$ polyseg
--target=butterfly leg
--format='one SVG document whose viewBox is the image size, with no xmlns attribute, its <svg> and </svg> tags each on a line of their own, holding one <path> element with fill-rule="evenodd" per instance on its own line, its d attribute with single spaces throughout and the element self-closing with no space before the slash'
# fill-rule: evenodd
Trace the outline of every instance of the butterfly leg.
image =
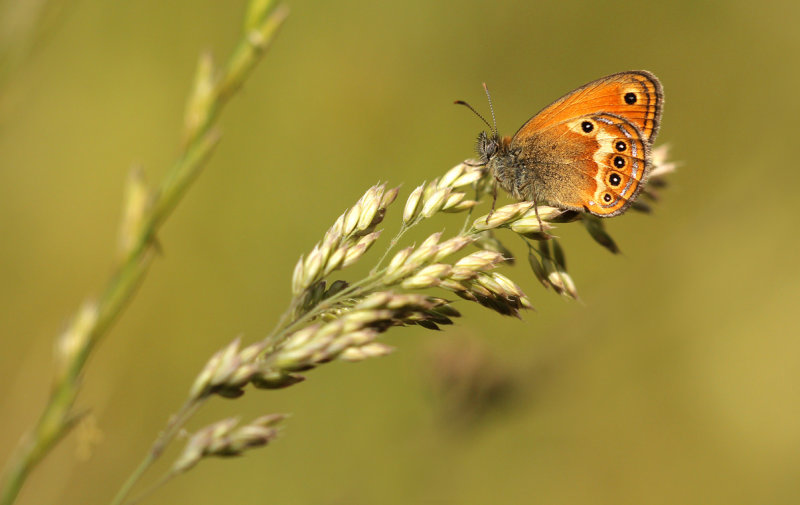
<svg viewBox="0 0 800 505">
<path fill-rule="evenodd" d="M 532 198 L 534 210 L 540 229 L 541 233 L 544 233 L 544 229 L 543 224 L 538 211 L 538 204 L 536 196 L 536 191 L 533 191 L 532 194 L 533 198 Z M 544 236 L 547 236 L 546 232 Z"/>
<path fill-rule="evenodd" d="M 534 199 L 534 208 L 535 214 L 537 218 L 538 223 L 540 227 L 540 230 L 544 230 L 542 222 L 538 212 L 538 205 L 536 201 Z"/>
<path fill-rule="evenodd" d="M 497 194 L 498 196 L 497 187 L 497 181 L 496 178 L 493 184 L 493 198 L 492 205 L 490 211 L 487 216 L 486 220 L 486 224 L 488 224 L 489 220 L 492 216 L 494 212 L 496 206 Z"/>
</svg>

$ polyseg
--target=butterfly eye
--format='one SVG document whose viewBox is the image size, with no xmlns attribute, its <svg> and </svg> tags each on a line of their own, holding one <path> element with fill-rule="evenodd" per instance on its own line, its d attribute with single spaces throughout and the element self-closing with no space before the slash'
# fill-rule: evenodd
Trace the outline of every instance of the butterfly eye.
<svg viewBox="0 0 800 505">
<path fill-rule="evenodd" d="M 584 133 L 589 133 L 593 131 L 594 127 L 594 125 L 589 121 L 584 121 L 581 123 L 581 127 Z"/>
<path fill-rule="evenodd" d="M 605 193 L 602 198 L 604 202 L 609 203 L 612 201 L 612 197 L 610 193 Z"/>
<path fill-rule="evenodd" d="M 615 145 L 615 149 L 620 152 L 624 152 L 626 150 L 627 146 L 625 142 L 620 140 L 621 141 L 617 141 Z"/>
<path fill-rule="evenodd" d="M 625 165 L 625 160 L 623 157 L 619 156 L 615 156 L 613 162 L 615 167 L 619 168 L 623 168 Z"/>
<path fill-rule="evenodd" d="M 633 105 L 637 102 L 637 98 L 636 94 L 632 92 L 629 92 L 625 94 L 624 98 L 625 102 L 629 105 Z"/>
<path fill-rule="evenodd" d="M 608 181 L 610 185 L 616 187 L 620 185 L 622 180 L 621 176 L 620 175 L 616 173 L 612 173 L 609 177 Z"/>
</svg>

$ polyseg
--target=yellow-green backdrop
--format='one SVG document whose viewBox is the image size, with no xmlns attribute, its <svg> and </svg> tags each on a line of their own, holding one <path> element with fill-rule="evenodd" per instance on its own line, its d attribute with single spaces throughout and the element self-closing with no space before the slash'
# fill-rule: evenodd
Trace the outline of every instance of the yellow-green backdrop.
<svg viewBox="0 0 800 505">
<path fill-rule="evenodd" d="M 187 392 L 207 357 L 239 334 L 254 342 L 271 328 L 288 303 L 292 268 L 340 213 L 377 180 L 403 185 L 402 200 L 414 186 L 471 155 L 481 122 L 451 101 L 464 98 L 486 111 L 481 82 L 491 86 L 500 130 L 509 134 L 541 107 L 578 85 L 608 73 L 641 68 L 655 72 L 665 85 L 666 101 L 658 143 L 670 143 L 679 167 L 652 216 L 630 213 L 606 223 L 624 254 L 611 256 L 574 224 L 558 228 L 582 301 L 573 304 L 543 290 L 523 262 L 504 271 L 520 283 L 538 308 L 519 321 L 460 302 L 464 318 L 443 333 L 412 328 L 391 330 L 385 340 L 399 349 L 391 356 L 358 364 L 334 363 L 308 373 L 307 382 L 280 392 L 249 391 L 240 401 L 211 401 L 190 426 L 191 430 L 228 415 L 292 412 L 281 437 L 268 447 L 231 461 L 209 460 L 157 492 L 146 503 L 438 504 L 533 503 L 562 504 L 787 504 L 800 502 L 800 348 L 798 250 L 800 167 L 797 160 L 800 4 L 789 1 L 748 2 L 432 1 L 380 2 L 287 0 L 292 13 L 271 50 L 222 117 L 223 140 L 208 167 L 159 236 L 162 252 L 135 300 L 89 362 L 77 408 L 90 410 L 90 421 L 61 444 L 30 477 L 18 503 L 107 503 Z M 244 2 L 54 1 L 27 50 L 15 38 L 33 1 L 4 2 L 3 42 L 18 58 L 5 60 L 0 91 L 0 451 L 3 460 L 42 409 L 51 383 L 54 339 L 83 299 L 99 292 L 113 265 L 123 185 L 132 166 L 141 166 L 150 181 L 157 181 L 177 154 L 183 108 L 200 50 L 224 58 L 238 37 Z M 505 381 L 504 396 L 477 414 L 442 390 L 440 368 L 464 360 L 461 349 L 471 349 L 487 360 L 486 379 Z M 388 213 L 387 227 L 396 227 L 399 207 Z"/>
</svg>

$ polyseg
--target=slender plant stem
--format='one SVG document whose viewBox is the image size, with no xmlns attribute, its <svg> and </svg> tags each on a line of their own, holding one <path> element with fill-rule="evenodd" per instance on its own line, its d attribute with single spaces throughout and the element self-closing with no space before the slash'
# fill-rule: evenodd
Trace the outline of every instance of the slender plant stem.
<svg viewBox="0 0 800 505">
<path fill-rule="evenodd" d="M 366 292 L 371 289 L 370 283 L 372 283 L 383 274 L 383 269 L 366 277 L 352 284 L 343 290 L 320 302 L 311 310 L 285 325 L 281 329 L 270 334 L 265 340 L 272 346 L 277 346 L 288 336 L 291 331 L 321 315 L 346 299 L 358 294 L 366 285 Z"/>
<path fill-rule="evenodd" d="M 383 262 L 399 241 L 406 232 L 415 225 L 419 222 L 418 220 L 408 225 L 403 224 L 401 228 L 396 235 L 392 239 L 389 245 L 384 253 L 370 272 L 370 275 L 374 275 L 380 267 Z"/>
<path fill-rule="evenodd" d="M 127 501 L 125 505 L 134 505 L 140 502 L 149 496 L 173 478 L 179 474 L 173 471 L 170 471 L 162 476 L 157 482 L 148 488 L 132 499 Z"/>
<path fill-rule="evenodd" d="M 71 411 L 78 393 L 83 369 L 92 351 L 120 316 L 133 297 L 146 274 L 156 252 L 156 235 L 198 175 L 218 142 L 219 136 L 214 127 L 215 121 L 225 104 L 247 78 L 261 55 L 268 47 L 289 12 L 284 6 L 275 7 L 272 1 L 251 0 L 247 10 L 246 33 L 236 48 L 224 72 L 213 88 L 213 94 L 204 108 L 194 111 L 200 120 L 187 127 L 184 150 L 176 162 L 166 174 L 158 190 L 153 197 L 135 237 L 97 301 L 86 305 L 90 317 L 82 319 L 83 312 L 78 314 L 66 333 L 71 352 L 56 356 L 58 368 L 50 397 L 34 428 L 22 437 L 19 447 L 8 463 L 4 481 L 0 493 L 0 505 L 9 505 L 14 502 L 28 475 L 43 457 L 64 437 L 80 417 Z M 158 456 L 158 451 L 150 455 Z"/>
<path fill-rule="evenodd" d="M 203 400 L 186 402 L 179 412 L 171 417 L 166 428 L 161 433 L 145 457 L 127 479 L 115 496 L 111 502 L 111 505 L 120 505 L 130 492 L 137 481 L 141 478 L 144 473 L 162 453 L 164 449 L 179 431 L 185 422 L 193 415 L 203 402 Z M 159 481 L 159 485 L 166 481 L 166 479 Z"/>
<path fill-rule="evenodd" d="M 474 206 L 473 208 L 468 209 L 466 213 L 464 222 L 460 231 L 459 234 L 464 234 L 470 229 L 473 217 Z M 474 200 L 480 200 L 480 189 L 475 189 L 475 195 Z"/>
<path fill-rule="evenodd" d="M 120 267 L 111 279 L 98 303 L 98 317 L 94 325 L 85 336 L 86 343 L 68 364 L 65 370 L 57 379 L 45 409 L 31 433 L 25 435 L 16 455 L 12 458 L 0 496 L 0 504 L 4 505 L 13 503 L 27 477 L 32 470 L 58 441 L 65 436 L 78 420 L 71 411 L 74 400 L 78 392 L 81 372 L 90 352 L 101 336 L 110 328 L 134 294 L 145 274 L 153 258 L 152 249 L 144 250 L 138 255 L 129 257 Z"/>
</svg>

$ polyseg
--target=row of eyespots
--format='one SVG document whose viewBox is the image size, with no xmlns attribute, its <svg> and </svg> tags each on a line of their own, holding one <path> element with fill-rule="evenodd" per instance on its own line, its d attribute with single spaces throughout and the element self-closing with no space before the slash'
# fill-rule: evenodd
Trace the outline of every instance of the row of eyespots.
<svg viewBox="0 0 800 505">
<path fill-rule="evenodd" d="M 614 187 L 619 187 L 622 182 L 622 178 L 620 174 L 616 172 L 611 172 L 608 177 L 608 184 Z M 614 149 L 619 153 L 625 152 L 628 148 L 628 144 L 622 140 L 617 140 L 614 144 Z M 615 167 L 621 169 L 625 167 L 627 160 L 623 157 L 618 155 L 613 158 L 613 163 Z M 584 133 L 590 133 L 594 130 L 595 126 L 591 121 L 586 120 L 581 123 L 581 128 Z M 615 199 L 610 192 L 605 192 L 601 198 L 606 204 L 610 204 Z M 637 98 L 634 93 L 627 93 L 625 96 L 625 101 L 630 104 L 636 103 Z M 620 131 L 630 138 L 630 135 L 625 128 L 619 125 Z M 597 119 L 608 124 L 614 124 L 609 120 Z M 636 155 L 634 145 L 634 156 Z"/>
<path fill-rule="evenodd" d="M 622 180 L 620 175 L 616 172 L 612 172 L 609 176 L 608 182 L 612 186 L 616 187 L 620 185 Z M 619 140 L 615 142 L 615 149 L 619 152 L 623 152 L 627 149 L 627 145 L 623 140 Z M 618 168 L 623 168 L 625 165 L 625 160 L 620 156 L 616 156 L 614 159 L 614 165 Z M 627 94 L 626 96 L 626 102 L 627 100 Z"/>
<path fill-rule="evenodd" d="M 608 184 L 614 187 L 619 187 L 622 181 L 622 176 L 617 172 L 613 171 L 608 174 Z M 620 169 L 624 168 L 626 164 L 626 159 L 618 155 L 613 158 L 613 164 L 616 168 Z M 624 151 L 628 146 L 621 140 L 616 142 L 615 146 L 618 151 Z M 610 202 L 610 199 L 603 197 L 606 202 Z"/>
<path fill-rule="evenodd" d="M 608 182 L 611 186 L 618 187 L 622 181 L 622 177 L 617 172 L 612 172 L 609 176 Z M 591 133 L 594 129 L 594 124 L 590 121 L 583 121 L 581 124 L 581 128 L 584 133 Z M 620 156 L 615 156 L 613 162 L 617 168 L 622 168 L 625 166 L 626 162 L 624 158 Z M 618 140 L 615 144 L 615 149 L 619 152 L 623 152 L 627 149 L 627 145 L 623 140 Z M 626 97 L 626 102 L 631 103 L 631 104 L 636 102 L 636 96 L 630 92 Z M 602 197 L 603 201 L 607 203 L 611 202 L 613 198 L 610 193 L 606 192 Z M 633 97 L 631 102 L 628 95 Z"/>
<path fill-rule="evenodd" d="M 638 149 L 633 137 L 624 124 L 615 124 L 621 133 L 631 142 L 630 145 L 624 140 L 619 139 L 614 142 L 614 148 L 617 152 L 622 153 L 626 151 L 630 146 L 633 166 L 631 176 L 626 185 L 622 190 L 620 195 L 627 194 L 630 187 L 636 180 L 638 184 L 637 175 L 639 170 L 637 158 L 638 153 Z M 615 197 L 611 192 L 606 191 L 601 196 L 606 208 L 617 205 L 620 197 Z M 620 186 L 623 180 L 621 175 L 617 172 L 611 171 L 608 175 L 607 181 L 609 185 L 616 188 Z M 613 165 L 618 169 L 622 169 L 627 165 L 627 159 L 617 154 L 612 160 Z M 628 92 L 623 96 L 624 100 L 627 104 L 632 105 L 636 103 L 638 99 L 638 95 L 632 92 Z"/>
</svg>

